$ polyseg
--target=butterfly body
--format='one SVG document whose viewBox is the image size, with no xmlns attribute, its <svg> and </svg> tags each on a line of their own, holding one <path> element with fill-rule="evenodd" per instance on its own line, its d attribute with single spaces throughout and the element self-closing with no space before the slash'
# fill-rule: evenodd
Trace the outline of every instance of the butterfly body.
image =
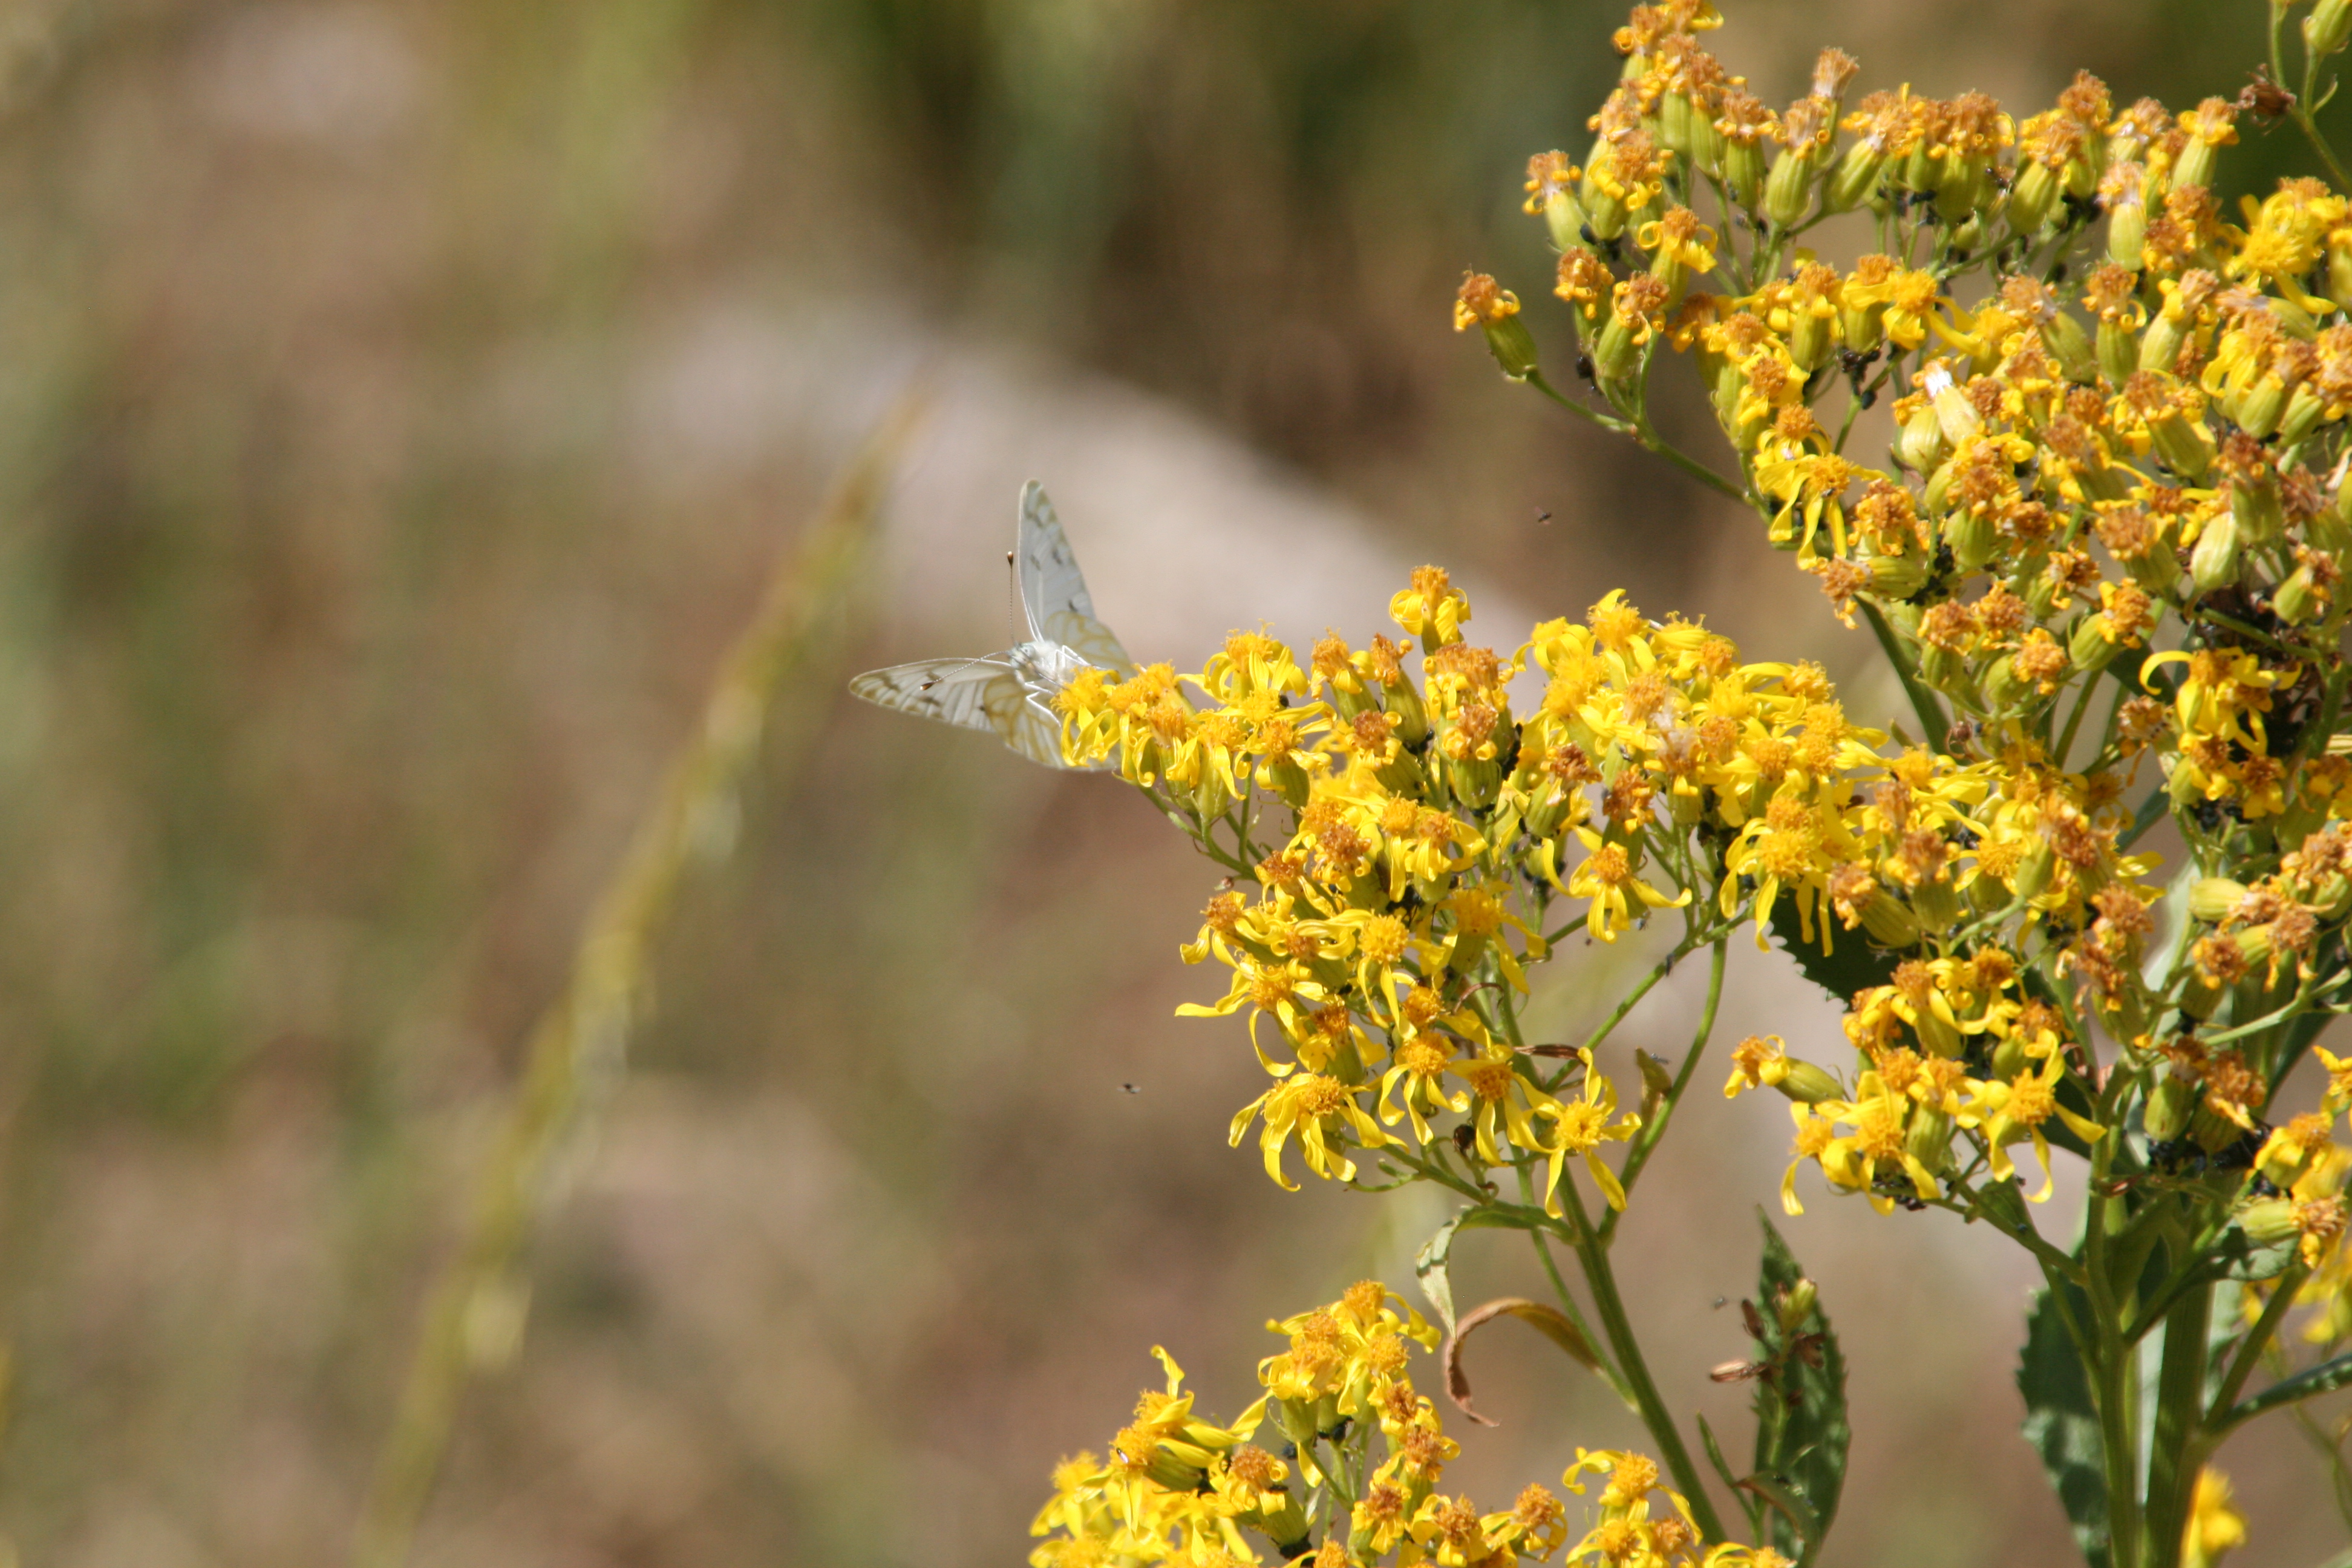
<svg viewBox="0 0 2352 1568">
<path fill-rule="evenodd" d="M 961 727 L 994 731 L 1015 752 L 1044 765 L 1062 769 L 1061 720 L 1053 708 L 1054 698 L 1084 670 L 1099 668 L 1123 679 L 1136 667 L 1114 635 L 1097 617 L 1082 574 L 1043 488 L 1032 480 L 1023 490 L 1013 557 L 1028 637 L 1001 652 L 980 658 L 923 660 L 866 672 L 849 684 L 853 694 L 881 706 Z"/>
</svg>

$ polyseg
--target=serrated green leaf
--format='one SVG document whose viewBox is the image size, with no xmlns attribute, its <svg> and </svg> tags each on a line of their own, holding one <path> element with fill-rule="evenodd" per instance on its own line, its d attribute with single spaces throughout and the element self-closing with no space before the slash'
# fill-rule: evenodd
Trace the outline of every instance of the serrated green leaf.
<svg viewBox="0 0 2352 1568">
<path fill-rule="evenodd" d="M 1759 1359 L 1769 1369 L 1757 1378 L 1756 1410 L 1758 1420 L 1754 1484 L 1778 1510 L 1764 1521 L 1771 1544 L 1790 1556 L 1811 1555 L 1837 1513 L 1851 1442 L 1843 1357 L 1829 1321 L 1817 1297 L 1803 1316 L 1784 1326 L 1780 1304 L 1804 1278 L 1797 1260 L 1770 1222 L 1759 1211 L 1764 1236 L 1757 1307 L 1765 1331 Z"/>
<path fill-rule="evenodd" d="M 1897 962 L 1895 956 L 1868 943 L 1860 931 L 1833 931 L 1833 952 L 1821 952 L 1819 920 L 1832 919 L 1825 910 L 1818 912 L 1814 941 L 1804 940 L 1793 899 L 1778 902 L 1766 928 L 1771 938 L 1789 956 L 1801 973 L 1840 1003 L 1847 1003 L 1856 991 L 1890 983 Z"/>
<path fill-rule="evenodd" d="M 2016 1379 L 2026 1407 L 2023 1434 L 2035 1450 L 2070 1521 L 2078 1547 L 2093 1568 L 2108 1568 L 2109 1530 L 2102 1440 L 2087 1370 L 2065 1326 L 2058 1303 L 2047 1289 L 2035 1293 Z M 2077 1313 L 2087 1315 L 2090 1302 L 2078 1289 L 2066 1286 Z"/>
</svg>

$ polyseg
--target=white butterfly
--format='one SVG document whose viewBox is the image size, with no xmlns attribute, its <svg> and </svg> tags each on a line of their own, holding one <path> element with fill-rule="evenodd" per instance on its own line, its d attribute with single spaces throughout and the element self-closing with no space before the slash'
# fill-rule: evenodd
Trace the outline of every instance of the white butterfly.
<svg viewBox="0 0 2352 1568">
<path fill-rule="evenodd" d="M 1136 666 L 1115 635 L 1097 618 L 1084 578 L 1050 501 L 1034 479 L 1022 491 L 1014 559 L 1029 638 L 1004 651 L 982 658 L 929 659 L 866 672 L 850 682 L 851 693 L 877 705 L 959 726 L 997 732 L 1013 751 L 1041 764 L 1062 769 L 1062 721 L 1051 707 L 1052 699 L 1086 668 L 1105 668 L 1122 679 L 1134 675 Z"/>
</svg>

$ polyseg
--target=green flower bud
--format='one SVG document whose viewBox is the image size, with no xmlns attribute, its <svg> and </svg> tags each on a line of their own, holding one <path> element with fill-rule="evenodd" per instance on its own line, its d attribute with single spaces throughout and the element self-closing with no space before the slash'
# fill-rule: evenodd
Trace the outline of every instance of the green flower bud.
<svg viewBox="0 0 2352 1568">
<path fill-rule="evenodd" d="M 2319 0 L 2312 13 L 2300 24 L 2307 52 L 2315 58 L 2340 51 L 2352 37 L 2352 0 Z"/>
<path fill-rule="evenodd" d="M 2040 337 L 2069 381 L 2087 385 L 2095 383 L 2100 375 L 2097 358 L 2092 341 L 2077 320 L 2060 310 L 2040 324 Z"/>
<path fill-rule="evenodd" d="M 2243 899 L 2248 889 L 2242 883 L 2224 878 L 2203 878 L 2191 884 L 2188 899 L 2188 909 L 2192 919 L 2207 923 L 2218 923 Z"/>
<path fill-rule="evenodd" d="M 1529 330 L 1516 313 L 1498 320 L 1481 321 L 1482 331 L 1491 353 L 1505 375 L 1512 380 L 1524 380 L 1538 368 L 1537 348 Z"/>
<path fill-rule="evenodd" d="M 1805 216 L 1811 203 L 1814 174 L 1811 160 L 1808 155 L 1785 148 L 1776 157 L 1767 180 L 1764 201 L 1767 216 L 1777 228 L 1791 228 Z"/>
<path fill-rule="evenodd" d="M 2233 479 L 2229 486 L 2231 513 L 2237 521 L 2242 543 L 2249 547 L 2259 547 L 2277 541 L 2284 530 L 2284 515 L 2275 476 L 2266 471 L 2252 479 Z"/>
<path fill-rule="evenodd" d="M 2235 1216 L 2236 1225 L 2258 1247 L 2272 1247 L 2285 1242 L 2298 1234 L 2294 1199 L 2283 1197 L 2258 1200 L 2241 1210 Z"/>
<path fill-rule="evenodd" d="M 1563 252 L 1584 244 L 1582 231 L 1588 221 L 1586 213 L 1573 193 L 1563 187 L 1553 191 L 1545 200 L 1544 216 L 1549 232 L 1555 248 Z"/>
<path fill-rule="evenodd" d="M 2168 1073 L 2148 1097 L 2143 1114 L 2144 1130 L 2150 1141 L 2169 1142 L 2180 1137 L 2197 1103 L 2197 1092 L 2194 1085 L 2179 1076 Z"/>
<path fill-rule="evenodd" d="M 1732 141 L 1726 143 L 1722 157 L 1724 178 L 1736 207 L 1753 208 L 1766 179 L 1767 168 L 1763 148 L 1759 142 L 1753 141 Z"/>
<path fill-rule="evenodd" d="M 1925 587 L 1927 576 L 1927 563 L 1917 554 L 1881 555 L 1869 556 L 1867 563 L 1872 581 L 1872 591 L 1880 596 L 1892 599 L 1907 599 Z"/>
<path fill-rule="evenodd" d="M 1843 213 L 1854 209 L 1874 195 L 1886 161 L 1885 153 L 1874 138 L 1866 137 L 1849 146 L 1824 188 L 1823 205 L 1829 213 Z"/>
<path fill-rule="evenodd" d="M 1931 405 L 1923 405 L 1909 416 L 1898 434 L 1895 455 L 1904 466 L 1920 473 L 1933 473 L 1950 453 L 1950 445 L 1945 438 L 1941 424 Z"/>
<path fill-rule="evenodd" d="M 1808 1278 L 1801 1277 L 1781 1294 L 1777 1305 L 1776 1317 L 1784 1334 L 1797 1332 L 1811 1315 L 1818 1301 L 1818 1286 Z"/>
<path fill-rule="evenodd" d="M 1797 1103 L 1818 1104 L 1842 1096 L 1842 1088 L 1829 1073 L 1811 1062 L 1791 1059 L 1784 1075 L 1773 1087 L 1785 1097 Z"/>
<path fill-rule="evenodd" d="M 2028 237 L 2040 232 L 2055 208 L 2063 188 L 2058 174 L 2039 162 L 2027 160 L 2019 171 L 2011 191 L 2005 215 L 2013 231 Z"/>
<path fill-rule="evenodd" d="M 2094 613 L 2084 616 L 2077 622 L 2070 634 L 2068 643 L 2068 658 L 2073 666 L 2084 672 L 2096 672 L 2111 661 L 2120 650 L 2119 645 L 2108 639 L 2105 633 L 2101 617 Z"/>
<path fill-rule="evenodd" d="M 2187 337 L 2181 324 L 2160 313 L 2149 321 L 2141 334 L 2137 369 L 2170 374 Z"/>
<path fill-rule="evenodd" d="M 1941 1175 L 1952 1166 L 1952 1119 L 1931 1105 L 1923 1105 L 1913 1112 L 1909 1126 L 1903 1130 L 1903 1152 L 1927 1167 L 1929 1175 Z"/>
<path fill-rule="evenodd" d="M 1954 511 L 1944 516 L 1941 531 L 1945 541 L 1953 550 L 1957 563 L 1963 574 L 1980 570 L 1999 548 L 1997 527 L 1990 516 L 1978 511 Z"/>
<path fill-rule="evenodd" d="M 2299 566 L 2278 588 L 2273 597 L 2273 610 L 2282 621 L 2290 626 L 2298 626 L 2310 619 L 2319 607 L 2312 567 L 2306 563 Z"/>
<path fill-rule="evenodd" d="M 1874 895 L 1859 911 L 1863 929 L 1874 943 L 1890 951 L 1903 952 L 1916 944 L 1920 937 L 1919 922 L 1910 910 L 1898 899 L 1882 891 Z"/>
<path fill-rule="evenodd" d="M 2218 514 L 2207 522 L 2192 552 L 2190 568 L 2192 580 L 2200 593 L 2210 593 L 2237 580 L 2242 545 L 2239 523 L 2233 509 Z"/>
<path fill-rule="evenodd" d="M 2119 385 L 2137 368 L 2138 342 L 2137 336 L 2118 322 L 2101 320 L 2095 333 L 2095 354 L 2101 374 L 2111 383 Z"/>
<path fill-rule="evenodd" d="M 2297 447 L 2317 427 L 2325 413 L 2325 402 L 2306 384 L 2298 384 L 2289 396 L 2279 424 L 2279 439 L 2283 447 Z"/>
<path fill-rule="evenodd" d="M 1941 878 L 1932 878 L 1922 881 L 1916 888 L 1910 889 L 1910 901 L 1922 927 L 1930 931 L 1939 932 L 1948 930 L 1967 913 L 1962 901 L 1950 882 Z M 1928 1025 L 1931 1029 L 1948 1031 L 1951 1026 L 1937 1020 Z M 1958 1054 L 1958 1036 L 1950 1036 L 1953 1056 Z"/>
<path fill-rule="evenodd" d="M 2146 205 L 2135 195 L 2115 205 L 2109 215 L 2107 253 L 2109 261 L 2136 272 L 2142 269 L 2147 225 Z"/>
</svg>

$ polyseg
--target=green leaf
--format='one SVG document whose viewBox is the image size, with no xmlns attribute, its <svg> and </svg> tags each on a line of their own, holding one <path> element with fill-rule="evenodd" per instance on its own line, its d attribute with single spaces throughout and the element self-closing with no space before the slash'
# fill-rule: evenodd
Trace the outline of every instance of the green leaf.
<svg viewBox="0 0 2352 1568">
<path fill-rule="evenodd" d="M 2102 1440 L 2087 1369 L 2067 1330 L 2057 1300 L 2047 1289 L 2036 1293 L 2028 1319 L 2028 1337 L 2021 1352 L 2016 1380 L 2026 1407 L 2023 1433 L 2036 1452 L 2069 1520 L 2078 1545 L 2092 1568 L 2108 1568 L 2109 1529 Z M 2080 1321 L 2088 1321 L 2089 1300 L 2080 1289 L 2069 1284 L 2065 1288 Z"/>
<path fill-rule="evenodd" d="M 1759 1209 L 1764 1236 L 1757 1318 L 1761 1342 L 1756 1400 L 1758 1422 L 1755 1474 L 1747 1484 L 1773 1503 L 1776 1512 L 1765 1521 L 1772 1545 L 1790 1556 L 1811 1557 L 1836 1516 L 1851 1441 L 1842 1352 L 1817 1296 L 1799 1315 L 1795 1310 L 1802 1295 L 1814 1290 L 1784 1241 Z"/>
<path fill-rule="evenodd" d="M 1856 991 L 1890 983 L 1897 962 L 1895 956 L 1867 943 L 1861 931 L 1833 931 L 1833 952 L 1824 954 L 1819 945 L 1822 921 L 1836 922 L 1825 905 L 1817 913 L 1813 941 L 1804 940 L 1793 899 L 1779 900 L 1766 927 L 1772 939 L 1787 952 L 1800 972 L 1840 1003 L 1847 1003 Z"/>
<path fill-rule="evenodd" d="M 1415 1256 L 1415 1274 L 1423 1290 L 1433 1306 L 1449 1336 L 1455 1332 L 1455 1314 L 1449 1273 L 1450 1247 L 1458 1230 L 1465 1228 L 1517 1228 L 1512 1221 L 1487 1209 L 1473 1207 L 1446 1221 Z"/>
</svg>

